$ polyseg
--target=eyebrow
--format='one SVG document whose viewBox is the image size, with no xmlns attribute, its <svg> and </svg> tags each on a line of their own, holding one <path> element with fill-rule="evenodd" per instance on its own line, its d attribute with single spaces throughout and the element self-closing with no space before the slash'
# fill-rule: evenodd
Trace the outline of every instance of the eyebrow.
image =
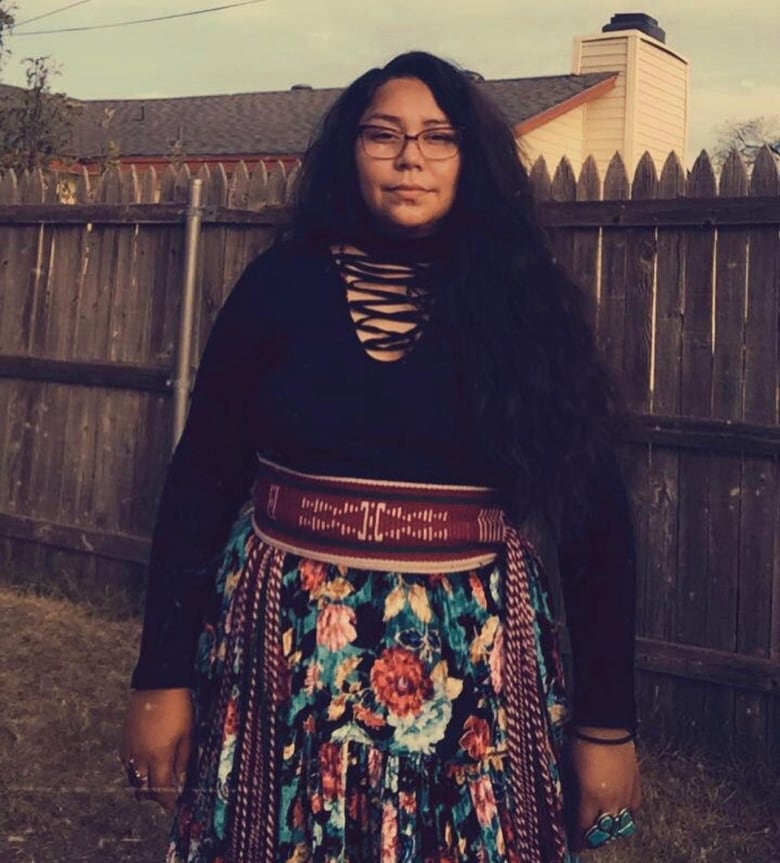
<svg viewBox="0 0 780 863">
<path fill-rule="evenodd" d="M 374 120 L 382 120 L 399 126 L 403 125 L 401 118 L 396 116 L 382 113 L 374 112 L 367 116 L 362 122 L 367 123 Z M 431 119 L 424 120 L 422 124 L 424 127 L 441 126 L 452 126 L 451 122 L 445 118 Z"/>
</svg>

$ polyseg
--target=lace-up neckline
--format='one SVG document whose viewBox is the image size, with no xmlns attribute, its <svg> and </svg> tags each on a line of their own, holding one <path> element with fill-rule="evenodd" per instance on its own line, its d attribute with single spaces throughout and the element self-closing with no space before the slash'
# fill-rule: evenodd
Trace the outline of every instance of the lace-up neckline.
<svg viewBox="0 0 780 863">
<path fill-rule="evenodd" d="M 358 337 L 365 352 L 374 359 L 385 362 L 392 362 L 403 358 L 410 352 L 421 336 L 429 316 L 431 299 L 426 277 L 436 257 L 436 245 L 429 242 L 417 241 L 406 245 L 391 242 L 371 243 L 361 242 L 357 245 L 343 243 L 331 245 L 331 251 L 346 287 L 347 304 Z M 419 255 L 427 260 L 414 260 Z"/>
</svg>

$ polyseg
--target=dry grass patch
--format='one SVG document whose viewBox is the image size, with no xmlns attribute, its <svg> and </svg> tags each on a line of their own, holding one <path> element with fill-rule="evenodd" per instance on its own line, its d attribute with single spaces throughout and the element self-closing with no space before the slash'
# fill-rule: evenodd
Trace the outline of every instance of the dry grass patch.
<svg viewBox="0 0 780 863">
<path fill-rule="evenodd" d="M 140 626 L 137 621 L 112 621 L 84 606 L 0 588 L 0 690 L 3 699 L 0 720 L 0 862 L 13 863 L 162 863 L 168 817 L 151 804 L 138 805 L 131 797 L 115 753 L 130 671 L 134 662 Z M 738 772 L 670 752 L 656 750 L 644 752 L 645 804 L 641 812 L 639 837 L 588 857 L 595 863 L 779 863 L 780 828 L 777 779 L 754 777 L 741 781 Z"/>
</svg>

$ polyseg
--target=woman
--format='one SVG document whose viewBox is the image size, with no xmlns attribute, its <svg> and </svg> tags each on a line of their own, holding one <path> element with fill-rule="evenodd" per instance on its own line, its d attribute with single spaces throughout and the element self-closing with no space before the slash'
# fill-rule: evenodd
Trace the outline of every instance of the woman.
<svg viewBox="0 0 780 863">
<path fill-rule="evenodd" d="M 632 537 L 623 490 L 608 442 L 610 388 L 596 359 L 577 290 L 555 266 L 534 217 L 531 191 L 510 129 L 465 73 L 430 55 L 412 52 L 358 78 L 332 107 L 305 159 L 291 234 L 250 265 L 219 315 L 202 360 L 186 430 L 170 467 L 154 534 L 145 626 L 121 755 L 138 794 L 173 808 L 179 795 L 168 861 L 568 861 L 571 849 L 631 833 L 639 792 L 634 746 Z M 566 719 L 556 636 L 542 573 L 527 536 L 542 531 L 556 539 L 574 659 L 573 714 Z M 560 753 L 565 728 L 570 735 L 569 846 L 564 831 Z"/>
</svg>

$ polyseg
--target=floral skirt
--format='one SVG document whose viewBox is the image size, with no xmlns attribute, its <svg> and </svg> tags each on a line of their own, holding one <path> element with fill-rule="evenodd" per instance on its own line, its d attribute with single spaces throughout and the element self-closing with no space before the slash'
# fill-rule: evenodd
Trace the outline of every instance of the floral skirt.
<svg viewBox="0 0 780 863">
<path fill-rule="evenodd" d="M 272 552 L 254 533 L 248 513 L 235 524 L 217 579 L 214 609 L 199 642 L 196 702 L 198 744 L 174 821 L 166 863 L 332 863 L 447 863 L 453 861 L 528 863 L 517 851 L 515 811 L 509 772 L 504 666 L 503 571 L 500 562 L 475 570 L 442 574 L 407 574 L 349 568 L 280 553 L 276 601 L 250 602 L 242 591 L 255 561 Z M 274 726 L 273 752 L 263 754 L 267 779 L 256 793 L 264 795 L 273 848 L 262 853 L 241 851 L 232 837 L 246 791 L 247 768 L 238 765 L 244 730 L 251 723 Z M 534 610 L 540 698 L 544 700 L 551 744 L 551 774 L 561 794 L 555 755 L 560 746 L 565 707 L 553 620 L 540 568 L 534 561 L 529 582 Z M 248 719 L 252 699 L 263 700 L 263 689 L 246 684 L 250 651 L 262 651 L 268 642 L 255 634 L 268 626 L 269 613 L 274 616 L 281 645 L 277 699 L 261 718 Z"/>
</svg>

